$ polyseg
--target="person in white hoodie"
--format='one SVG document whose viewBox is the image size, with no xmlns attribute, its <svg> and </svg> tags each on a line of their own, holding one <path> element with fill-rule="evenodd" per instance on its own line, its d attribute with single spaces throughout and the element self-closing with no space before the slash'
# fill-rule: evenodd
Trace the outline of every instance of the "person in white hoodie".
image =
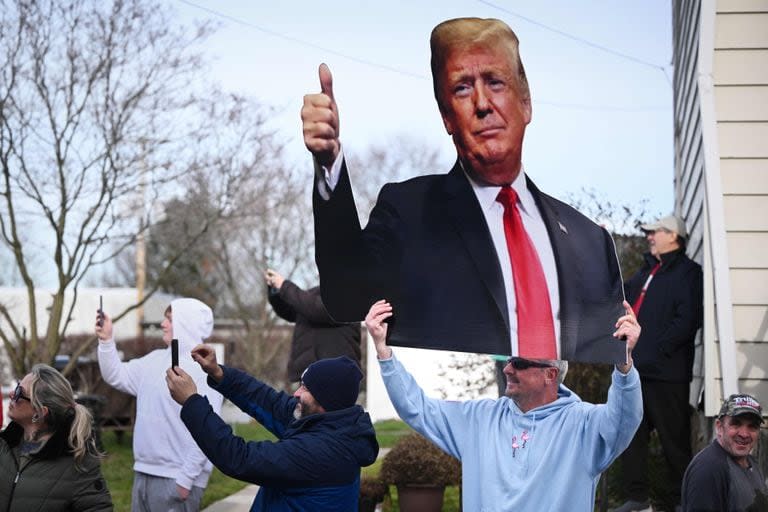
<svg viewBox="0 0 768 512">
<path fill-rule="evenodd" d="M 201 499 L 213 466 L 199 448 L 180 418 L 181 406 L 176 403 L 167 391 L 165 383 L 166 370 L 171 366 L 171 339 L 179 339 L 179 364 L 194 380 L 201 395 L 205 395 L 216 413 L 221 411 L 222 395 L 207 386 L 207 376 L 191 356 L 191 349 L 212 335 L 213 314 L 208 306 L 196 299 L 182 298 L 171 301 L 161 325 L 166 348 L 155 350 L 142 357 L 125 362 L 120 360 L 114 340 L 111 317 L 102 312 L 97 316 L 96 333 L 99 339 L 98 360 L 104 381 L 119 390 L 137 397 L 136 420 L 133 433 L 134 471 L 131 505 L 133 512 L 170 511 L 199 511 Z"/>
</svg>

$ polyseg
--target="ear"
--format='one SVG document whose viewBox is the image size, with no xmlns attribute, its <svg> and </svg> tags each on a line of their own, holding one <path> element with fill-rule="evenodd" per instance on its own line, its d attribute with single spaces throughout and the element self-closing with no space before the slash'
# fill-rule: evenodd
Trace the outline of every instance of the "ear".
<svg viewBox="0 0 768 512">
<path fill-rule="evenodd" d="M 449 116 L 447 115 L 442 106 L 439 106 L 440 111 L 444 126 L 448 134 L 452 136 L 454 132 L 454 128 L 453 123 Z"/>
<path fill-rule="evenodd" d="M 526 98 L 521 99 L 523 113 L 525 125 L 527 125 L 531 122 L 532 118 L 532 107 L 530 95 Z"/>
</svg>

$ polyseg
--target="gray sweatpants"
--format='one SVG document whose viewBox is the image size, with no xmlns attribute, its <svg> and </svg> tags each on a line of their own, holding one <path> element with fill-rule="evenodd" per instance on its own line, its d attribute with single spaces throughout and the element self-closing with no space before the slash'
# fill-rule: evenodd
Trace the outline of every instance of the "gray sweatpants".
<svg viewBox="0 0 768 512">
<path fill-rule="evenodd" d="M 131 508 L 132 512 L 199 512 L 204 488 L 194 486 L 190 491 L 188 498 L 183 502 L 178 494 L 175 479 L 160 477 L 134 471 L 134 480 L 132 490 Z"/>
</svg>

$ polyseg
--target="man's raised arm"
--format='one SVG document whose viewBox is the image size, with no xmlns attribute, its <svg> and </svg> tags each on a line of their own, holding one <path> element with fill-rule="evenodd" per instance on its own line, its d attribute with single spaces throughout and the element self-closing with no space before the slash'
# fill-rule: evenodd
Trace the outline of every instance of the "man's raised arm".
<svg viewBox="0 0 768 512">
<path fill-rule="evenodd" d="M 392 358 L 392 350 L 388 346 L 386 342 L 387 327 L 389 326 L 384 321 L 392 316 L 392 305 L 383 299 L 376 302 L 370 309 L 365 319 L 365 323 L 368 330 L 372 337 L 379 361 Z"/>
</svg>

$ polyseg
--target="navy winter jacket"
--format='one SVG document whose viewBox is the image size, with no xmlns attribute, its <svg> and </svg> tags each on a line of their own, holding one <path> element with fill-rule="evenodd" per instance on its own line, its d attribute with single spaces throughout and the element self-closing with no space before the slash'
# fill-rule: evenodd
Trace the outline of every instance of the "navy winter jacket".
<svg viewBox="0 0 768 512">
<path fill-rule="evenodd" d="M 376 460 L 379 448 L 369 415 L 359 406 L 308 416 L 296 421 L 293 414 L 298 399 L 279 391 L 239 370 L 223 367 L 224 376 L 220 384 L 209 379 L 209 385 L 261 423 L 277 437 L 278 441 L 247 441 L 233 434 L 231 427 L 213 412 L 205 397 L 193 394 L 182 407 L 181 418 L 202 450 L 215 466 L 231 477 L 261 486 L 250 511 L 276 512 L 325 511 L 352 512 L 357 510 L 361 466 L 368 466 Z"/>
</svg>

